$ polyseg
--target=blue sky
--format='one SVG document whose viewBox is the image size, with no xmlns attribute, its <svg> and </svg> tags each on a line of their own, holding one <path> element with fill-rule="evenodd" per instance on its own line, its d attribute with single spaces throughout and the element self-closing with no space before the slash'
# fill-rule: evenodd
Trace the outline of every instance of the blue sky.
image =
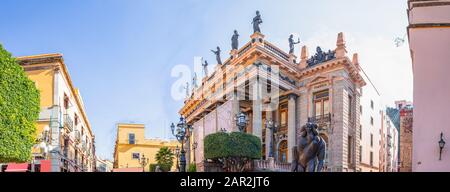
<svg viewBox="0 0 450 192">
<path fill-rule="evenodd" d="M 194 57 L 201 56 L 208 60 L 210 64 L 215 63 L 214 55 L 208 50 L 221 46 L 223 61 L 228 54 L 230 49 L 230 39 L 234 28 L 240 32 L 240 46 L 247 42 L 252 31 L 250 23 L 256 9 L 261 11 L 263 22 L 261 28 L 267 39 L 287 51 L 288 47 L 287 38 L 292 33 L 300 37 L 302 45 L 307 44 L 311 54 L 318 44 L 326 49 L 334 49 L 337 33 L 343 31 L 347 39 L 347 46 L 350 53 L 358 52 L 362 66 L 380 91 L 386 105 L 392 105 L 394 100 L 401 99 L 412 100 L 412 73 L 407 43 L 400 47 L 395 47 L 394 38 L 404 36 L 407 30 L 406 1 L 379 0 L 365 1 L 356 0 L 278 1 L 218 1 L 196 0 L 176 1 L 126 0 L 1 0 L 0 5 L 1 26 L 0 31 L 0 43 L 16 56 L 58 52 L 63 54 L 74 84 L 80 89 L 91 125 L 96 136 L 97 155 L 104 158 L 112 158 L 116 122 L 133 122 L 146 124 L 146 137 L 171 138 L 169 124 L 178 120 L 178 112 L 183 102 L 172 99 L 170 92 L 171 86 L 177 79 L 170 75 L 173 66 L 183 64 L 193 67 Z M 299 50 L 298 46 L 295 52 L 298 56 Z"/>
</svg>

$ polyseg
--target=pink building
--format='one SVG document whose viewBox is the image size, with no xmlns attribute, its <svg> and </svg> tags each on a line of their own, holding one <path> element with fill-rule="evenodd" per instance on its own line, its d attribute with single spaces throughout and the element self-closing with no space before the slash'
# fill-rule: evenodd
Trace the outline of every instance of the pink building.
<svg viewBox="0 0 450 192">
<path fill-rule="evenodd" d="M 413 171 L 450 171 L 450 80 L 449 76 L 450 68 L 450 0 L 408 0 L 408 17 L 409 21 L 408 32 L 412 61 L 414 80 L 413 148 L 413 158 L 412 163 Z M 448 144 L 442 149 L 442 159 L 439 161 L 440 151 L 439 143 L 441 131 L 443 134 L 443 138 Z"/>
</svg>

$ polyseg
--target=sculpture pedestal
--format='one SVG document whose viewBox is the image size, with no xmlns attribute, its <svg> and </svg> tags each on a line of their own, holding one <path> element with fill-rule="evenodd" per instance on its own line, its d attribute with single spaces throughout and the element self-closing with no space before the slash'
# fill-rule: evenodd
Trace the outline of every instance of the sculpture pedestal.
<svg viewBox="0 0 450 192">
<path fill-rule="evenodd" d="M 296 61 L 296 56 L 295 55 L 291 53 L 290 55 L 289 53 L 289 62 L 291 63 L 295 63 Z"/>
<path fill-rule="evenodd" d="M 263 45 L 264 41 L 264 37 L 265 37 L 262 33 L 256 32 L 250 36 L 252 40 L 251 39 L 252 44 L 259 44 Z"/>
<path fill-rule="evenodd" d="M 238 50 L 236 49 L 232 49 L 230 52 L 231 59 L 234 59 L 238 57 Z"/>
</svg>

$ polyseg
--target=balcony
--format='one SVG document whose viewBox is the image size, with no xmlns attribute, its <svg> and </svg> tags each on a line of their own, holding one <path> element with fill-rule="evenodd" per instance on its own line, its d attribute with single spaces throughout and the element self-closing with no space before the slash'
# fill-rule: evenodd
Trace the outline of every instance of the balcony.
<svg viewBox="0 0 450 192">
<path fill-rule="evenodd" d="M 315 123 L 318 124 L 319 128 L 321 128 L 330 124 L 331 122 L 331 114 L 329 113 L 327 114 L 321 115 L 317 115 L 313 117 L 310 117 L 309 120 L 310 121 Z"/>
<path fill-rule="evenodd" d="M 74 128 L 74 124 L 72 119 L 71 118 L 68 114 L 64 114 L 64 127 L 68 129 L 70 133 L 71 132 L 72 132 Z"/>
<path fill-rule="evenodd" d="M 81 135 L 80 131 L 76 130 L 75 133 L 75 140 L 78 144 L 81 140 Z"/>
</svg>

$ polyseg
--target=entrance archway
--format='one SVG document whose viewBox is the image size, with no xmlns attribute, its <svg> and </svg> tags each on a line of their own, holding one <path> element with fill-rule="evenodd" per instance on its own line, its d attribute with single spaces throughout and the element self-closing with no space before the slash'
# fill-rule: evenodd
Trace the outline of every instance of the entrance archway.
<svg viewBox="0 0 450 192">
<path fill-rule="evenodd" d="M 287 140 L 284 140 L 280 141 L 280 142 L 278 146 L 278 155 L 277 160 L 280 162 L 287 162 L 288 156 L 288 149 Z"/>
</svg>

